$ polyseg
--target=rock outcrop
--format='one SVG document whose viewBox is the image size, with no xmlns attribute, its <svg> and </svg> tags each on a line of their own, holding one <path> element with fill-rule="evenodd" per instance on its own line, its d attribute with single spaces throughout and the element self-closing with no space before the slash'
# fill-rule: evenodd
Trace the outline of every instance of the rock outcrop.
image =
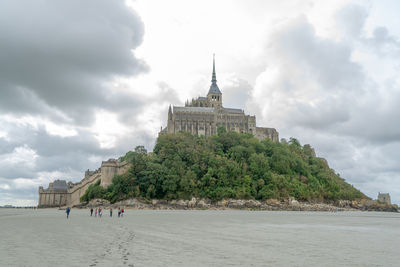
<svg viewBox="0 0 400 267">
<path fill-rule="evenodd" d="M 190 200 L 185 200 L 181 199 L 175 200 L 160 200 L 156 199 L 148 200 L 141 200 L 134 198 L 125 200 L 112 204 L 108 200 L 95 199 L 81 206 L 75 206 L 78 207 L 96 207 L 101 206 L 106 208 L 111 206 L 115 208 L 123 206 L 124 207 L 136 209 L 158 209 L 162 210 L 175 209 L 180 209 L 184 210 L 189 209 L 197 210 L 208 209 L 221 210 L 228 209 L 251 210 L 279 210 L 302 211 L 353 211 L 357 210 L 368 211 L 384 211 L 397 212 L 398 208 L 397 205 L 390 205 L 378 203 L 370 200 L 353 201 L 341 200 L 335 203 L 314 203 L 300 202 L 293 198 L 284 201 L 280 201 L 276 199 L 269 199 L 265 201 L 238 199 L 225 199 L 214 202 L 208 199 L 194 197 Z"/>
</svg>

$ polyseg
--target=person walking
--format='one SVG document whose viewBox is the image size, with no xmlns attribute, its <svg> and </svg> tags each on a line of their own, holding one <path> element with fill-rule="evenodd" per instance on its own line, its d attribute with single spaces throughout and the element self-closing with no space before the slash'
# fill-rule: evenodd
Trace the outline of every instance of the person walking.
<svg viewBox="0 0 400 267">
<path fill-rule="evenodd" d="M 98 213 L 99 214 L 99 218 L 101 218 L 102 214 L 102 209 L 100 207 Z"/>
<path fill-rule="evenodd" d="M 121 214 L 121 210 L 119 206 L 118 211 L 118 216 L 119 218 Z"/>
<path fill-rule="evenodd" d="M 98 209 L 96 207 L 95 212 L 95 217 L 97 217 Z"/>
<path fill-rule="evenodd" d="M 110 217 L 112 217 L 112 208 L 110 206 Z"/>
<path fill-rule="evenodd" d="M 93 214 L 93 208 L 91 206 L 90 211 L 90 216 L 94 215 Z"/>
<path fill-rule="evenodd" d="M 124 208 L 122 208 L 121 211 L 121 217 L 123 217 L 124 213 Z"/>
<path fill-rule="evenodd" d="M 71 208 L 67 207 L 66 212 L 67 216 L 67 220 L 69 217 L 70 209 Z"/>
</svg>

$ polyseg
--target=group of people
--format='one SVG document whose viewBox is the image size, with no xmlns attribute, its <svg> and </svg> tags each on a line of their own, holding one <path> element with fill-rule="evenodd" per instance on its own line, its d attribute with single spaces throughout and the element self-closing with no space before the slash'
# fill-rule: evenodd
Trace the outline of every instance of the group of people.
<svg viewBox="0 0 400 267">
<path fill-rule="evenodd" d="M 100 218 L 102 215 L 102 208 L 100 207 L 95 209 L 95 211 L 91 206 L 90 211 L 90 216 L 93 216 L 93 211 L 96 218 L 98 214 Z M 123 217 L 124 212 L 124 208 L 120 208 L 119 206 L 118 211 L 118 217 Z M 111 218 L 113 214 L 113 209 L 110 207 L 109 212 Z"/>
<path fill-rule="evenodd" d="M 90 216 L 93 216 L 93 212 L 95 217 L 99 216 L 100 219 L 102 216 L 103 211 L 101 207 L 94 209 L 91 206 L 90 211 Z M 124 208 L 120 208 L 119 206 L 118 211 L 118 217 L 123 217 L 124 213 Z M 70 211 L 71 211 L 70 207 L 68 207 L 66 208 L 67 220 L 69 217 Z M 111 218 L 113 214 L 113 211 L 111 207 L 110 206 L 109 212 Z"/>
</svg>

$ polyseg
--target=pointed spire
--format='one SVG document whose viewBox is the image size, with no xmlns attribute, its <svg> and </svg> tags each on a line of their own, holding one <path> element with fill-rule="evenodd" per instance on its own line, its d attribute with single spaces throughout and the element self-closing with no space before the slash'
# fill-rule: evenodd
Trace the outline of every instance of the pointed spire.
<svg viewBox="0 0 400 267">
<path fill-rule="evenodd" d="M 210 89 L 208 93 L 208 95 L 211 94 L 221 94 L 221 93 L 218 87 L 217 82 L 215 68 L 215 54 L 213 54 L 213 64 L 212 81 L 211 79 L 212 85 L 211 83 Z"/>
<path fill-rule="evenodd" d="M 213 54 L 213 67 L 212 78 L 211 82 L 212 80 L 212 84 L 216 84 L 217 80 L 216 79 L 215 64 L 215 54 Z"/>
<path fill-rule="evenodd" d="M 171 120 L 172 120 L 172 112 L 171 105 L 169 105 L 168 115 L 168 119 Z"/>
</svg>

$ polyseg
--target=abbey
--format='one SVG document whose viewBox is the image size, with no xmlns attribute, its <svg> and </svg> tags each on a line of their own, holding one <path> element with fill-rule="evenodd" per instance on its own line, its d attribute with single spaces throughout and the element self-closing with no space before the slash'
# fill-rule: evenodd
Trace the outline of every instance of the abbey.
<svg viewBox="0 0 400 267">
<path fill-rule="evenodd" d="M 222 94 L 217 84 L 215 68 L 215 56 L 213 59 L 213 67 L 211 85 L 206 97 L 199 97 L 191 101 L 186 102 L 184 107 L 178 106 L 169 107 L 167 127 L 161 130 L 159 134 L 172 133 L 176 133 L 182 131 L 189 132 L 195 135 L 203 135 L 208 136 L 217 134 L 217 128 L 221 126 L 228 131 L 234 131 L 240 133 L 250 133 L 260 140 L 268 138 L 277 142 L 279 141 L 279 135 L 275 128 L 256 127 L 256 116 L 246 115 L 243 110 L 234 108 L 225 108 L 222 104 Z"/>
</svg>

